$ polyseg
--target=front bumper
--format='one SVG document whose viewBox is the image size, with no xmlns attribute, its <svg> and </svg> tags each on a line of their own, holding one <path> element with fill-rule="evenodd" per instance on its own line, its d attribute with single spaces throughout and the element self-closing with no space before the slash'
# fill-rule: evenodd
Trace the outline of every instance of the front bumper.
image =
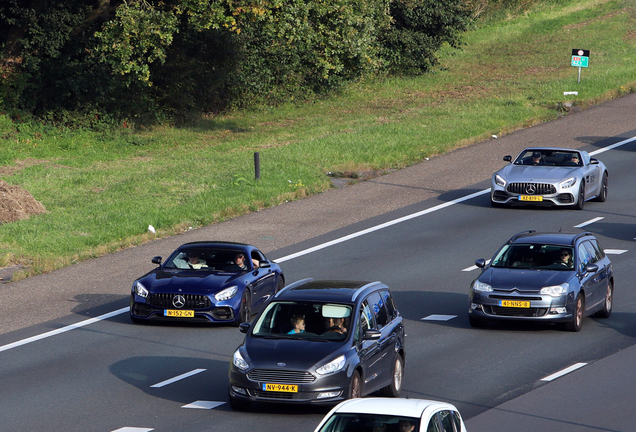
<svg viewBox="0 0 636 432">
<path fill-rule="evenodd" d="M 130 314 L 133 319 L 141 321 L 146 320 L 178 321 L 224 323 L 234 322 L 238 313 L 237 309 L 239 305 L 228 305 L 226 301 L 221 304 L 215 304 L 206 296 L 196 296 L 201 297 L 200 301 L 185 305 L 181 310 L 188 310 L 193 311 L 193 317 L 175 317 L 167 316 L 167 311 L 177 309 L 168 303 L 155 301 L 132 294 L 130 302 Z"/>
<path fill-rule="evenodd" d="M 296 404 L 333 405 L 343 401 L 346 397 L 350 380 L 346 369 L 333 374 L 322 376 L 305 371 L 266 369 L 251 369 L 246 373 L 237 369 L 234 365 L 230 363 L 229 380 L 229 396 L 240 402 L 258 402 Z M 266 384 L 296 385 L 298 392 L 292 392 L 270 391 L 266 390 Z"/>
<path fill-rule="evenodd" d="M 532 321 L 561 322 L 571 321 L 573 317 L 574 303 L 574 294 L 571 292 L 564 296 L 556 297 L 539 294 L 513 294 L 494 291 L 486 293 L 476 292 L 471 290 L 469 298 L 469 315 L 473 318 L 487 321 L 502 320 Z M 529 302 L 529 307 L 509 307 L 502 304 L 507 300 L 518 302 Z"/>
</svg>

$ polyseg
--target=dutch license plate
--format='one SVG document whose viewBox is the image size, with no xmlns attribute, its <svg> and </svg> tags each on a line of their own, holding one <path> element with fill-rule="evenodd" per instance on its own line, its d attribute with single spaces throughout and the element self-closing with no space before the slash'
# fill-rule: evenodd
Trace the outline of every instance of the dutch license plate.
<svg viewBox="0 0 636 432">
<path fill-rule="evenodd" d="M 298 386 L 296 385 L 279 384 L 269 383 L 263 383 L 262 386 L 263 391 L 285 392 L 289 392 L 294 393 L 298 392 Z"/>
<path fill-rule="evenodd" d="M 500 300 L 499 302 L 499 306 L 506 307 L 526 308 L 530 308 L 530 301 L 525 301 L 505 300 Z"/>
<path fill-rule="evenodd" d="M 519 197 L 519 201 L 529 201 L 538 202 L 543 201 L 543 197 L 541 196 L 520 195 Z"/>
<path fill-rule="evenodd" d="M 187 317 L 191 318 L 194 317 L 194 311 L 192 310 L 164 310 L 164 316 L 169 317 Z"/>
</svg>

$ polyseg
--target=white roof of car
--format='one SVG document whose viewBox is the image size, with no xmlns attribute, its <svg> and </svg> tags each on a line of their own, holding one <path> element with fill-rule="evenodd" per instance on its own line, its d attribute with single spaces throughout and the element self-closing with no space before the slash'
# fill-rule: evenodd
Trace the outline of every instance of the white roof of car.
<svg viewBox="0 0 636 432">
<path fill-rule="evenodd" d="M 360 398 L 347 400 L 342 402 L 334 408 L 333 412 L 344 413 L 376 414 L 385 415 L 392 415 L 408 417 L 421 417 L 424 411 L 435 411 L 443 409 L 458 411 L 456 407 L 448 403 L 436 401 L 419 399 L 401 398 L 377 398 Z"/>
</svg>

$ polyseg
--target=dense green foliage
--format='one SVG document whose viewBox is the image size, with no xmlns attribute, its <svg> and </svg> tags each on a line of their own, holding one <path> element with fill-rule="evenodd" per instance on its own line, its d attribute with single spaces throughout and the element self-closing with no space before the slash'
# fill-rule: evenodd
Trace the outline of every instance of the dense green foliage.
<svg viewBox="0 0 636 432">
<path fill-rule="evenodd" d="M 461 35 L 470 23 L 471 9 L 461 0 L 158 0 L 100 1 L 96 4 L 91 0 L 6 0 L 0 6 L 0 39 L 3 43 L 2 72 L 0 83 L 0 108 L 12 114 L 33 114 L 46 120 L 87 125 L 110 118 L 149 121 L 260 103 L 276 104 L 285 101 L 322 95 L 367 75 L 382 73 L 415 74 L 424 72 L 436 63 L 437 52 L 444 42 L 458 48 Z"/>
</svg>

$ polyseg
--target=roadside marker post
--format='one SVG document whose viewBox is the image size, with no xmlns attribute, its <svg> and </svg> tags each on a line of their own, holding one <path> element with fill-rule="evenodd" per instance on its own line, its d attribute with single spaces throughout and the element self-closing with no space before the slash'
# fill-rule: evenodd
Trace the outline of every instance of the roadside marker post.
<svg viewBox="0 0 636 432">
<path fill-rule="evenodd" d="M 578 73 L 578 83 L 580 83 L 581 74 L 581 70 L 584 66 L 585 68 L 589 67 L 589 57 L 590 51 L 582 49 L 572 49 L 571 66 L 579 68 Z"/>
</svg>

